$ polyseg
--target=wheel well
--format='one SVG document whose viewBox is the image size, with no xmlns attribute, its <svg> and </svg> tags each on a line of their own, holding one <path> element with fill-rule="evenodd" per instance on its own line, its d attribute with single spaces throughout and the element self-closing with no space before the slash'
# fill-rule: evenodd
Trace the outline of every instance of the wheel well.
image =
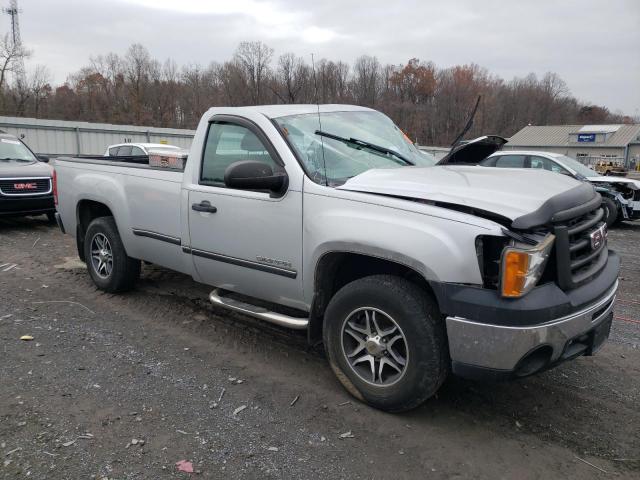
<svg viewBox="0 0 640 480">
<path fill-rule="evenodd" d="M 422 275 L 410 267 L 385 259 L 362 254 L 347 252 L 331 252 L 322 256 L 318 262 L 315 272 L 313 301 L 310 315 L 308 332 L 310 344 L 314 344 L 322 341 L 322 329 L 324 312 L 331 299 L 342 287 L 355 280 L 377 274 L 386 274 L 395 275 L 409 280 L 432 294 L 432 288 Z"/>
<path fill-rule="evenodd" d="M 96 218 L 109 216 L 113 216 L 112 212 L 105 204 L 90 200 L 82 200 L 78 203 L 76 212 L 77 216 L 76 239 L 78 254 L 81 260 L 85 262 L 84 253 L 84 239 L 86 231 L 90 223 Z"/>
</svg>

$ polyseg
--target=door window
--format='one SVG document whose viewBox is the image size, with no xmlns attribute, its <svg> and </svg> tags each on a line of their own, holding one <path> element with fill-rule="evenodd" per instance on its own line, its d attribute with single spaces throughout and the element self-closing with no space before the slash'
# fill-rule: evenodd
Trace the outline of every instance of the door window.
<svg viewBox="0 0 640 480">
<path fill-rule="evenodd" d="M 525 168 L 525 155 L 503 155 L 498 157 L 497 157 L 495 165 L 496 167 L 505 168 Z"/>
<path fill-rule="evenodd" d="M 132 148 L 131 155 L 136 156 L 140 156 L 145 155 L 145 153 L 140 147 L 134 146 Z"/>
<path fill-rule="evenodd" d="M 545 162 L 546 159 L 542 157 L 532 156 L 530 160 L 530 168 L 535 169 L 543 169 L 550 170 L 550 166 L 548 161 Z"/>
<path fill-rule="evenodd" d="M 109 156 L 117 156 L 119 147 L 112 147 L 110 148 L 109 149 Z"/>
<path fill-rule="evenodd" d="M 565 169 L 553 161 L 547 158 L 535 156 L 531 156 L 531 168 L 540 168 L 557 173 L 568 173 Z"/>
<path fill-rule="evenodd" d="M 203 184 L 224 187 L 224 175 L 228 166 L 239 161 L 250 160 L 263 162 L 267 164 L 275 171 L 278 167 L 267 148 L 257 135 L 249 129 L 240 125 L 224 122 L 210 123 L 203 156 L 200 183 Z"/>
<path fill-rule="evenodd" d="M 130 146 L 123 146 L 119 147 L 118 152 L 118 156 L 131 156 L 132 146 L 128 145 Z"/>
</svg>

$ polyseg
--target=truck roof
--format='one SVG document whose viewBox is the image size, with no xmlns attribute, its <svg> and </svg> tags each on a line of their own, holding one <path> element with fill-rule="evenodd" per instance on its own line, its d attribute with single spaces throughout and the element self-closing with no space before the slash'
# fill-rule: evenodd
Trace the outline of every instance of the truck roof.
<svg viewBox="0 0 640 480">
<path fill-rule="evenodd" d="M 160 148 L 177 149 L 182 148 L 174 145 L 157 143 L 133 142 L 128 142 L 126 143 L 121 143 L 110 145 L 106 148 L 110 148 L 122 146 L 138 146 L 146 148 Z"/>
<path fill-rule="evenodd" d="M 312 114 L 318 112 L 318 107 L 321 113 L 325 113 L 347 111 L 376 111 L 366 107 L 343 104 L 323 104 L 319 105 L 313 104 L 283 104 L 281 105 L 265 105 L 253 106 L 235 107 L 231 109 L 223 108 L 222 110 L 247 111 L 251 111 L 258 112 L 270 118 L 275 118 L 293 115 Z M 215 111 L 222 109 L 220 107 L 213 107 L 209 113 L 216 113 Z"/>
<path fill-rule="evenodd" d="M 566 155 L 559 153 L 555 152 L 551 152 L 540 150 L 502 150 L 492 154 L 493 156 L 504 155 L 541 155 L 556 158 L 561 157 Z"/>
</svg>

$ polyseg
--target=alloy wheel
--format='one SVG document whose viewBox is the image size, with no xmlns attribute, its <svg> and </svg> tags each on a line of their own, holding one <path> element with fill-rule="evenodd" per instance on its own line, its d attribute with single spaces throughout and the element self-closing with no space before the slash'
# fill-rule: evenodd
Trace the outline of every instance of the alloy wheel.
<svg viewBox="0 0 640 480">
<path fill-rule="evenodd" d="M 92 239 L 91 244 L 91 261 L 93 269 L 96 273 L 96 274 L 102 278 L 107 278 L 111 275 L 113 268 L 113 252 L 109 241 L 105 235 L 101 233 L 96 233 Z"/>
<path fill-rule="evenodd" d="M 397 322 L 389 315 L 381 310 L 371 307 L 363 307 L 354 311 L 347 316 L 342 327 L 342 350 L 346 360 L 353 371 L 364 382 L 377 386 L 389 386 L 397 382 L 404 374 L 408 365 L 409 353 L 406 337 Z"/>
</svg>

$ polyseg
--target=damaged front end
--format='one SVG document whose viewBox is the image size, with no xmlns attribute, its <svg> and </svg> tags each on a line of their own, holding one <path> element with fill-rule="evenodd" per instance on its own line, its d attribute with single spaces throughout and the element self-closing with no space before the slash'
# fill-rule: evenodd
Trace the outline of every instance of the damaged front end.
<svg viewBox="0 0 640 480">
<path fill-rule="evenodd" d="M 590 181 L 602 195 L 613 199 L 619 206 L 622 220 L 631 220 L 640 218 L 640 182 L 629 179 L 619 179 L 620 181 L 606 179 L 594 178 Z"/>
<path fill-rule="evenodd" d="M 483 279 L 482 288 L 448 283 L 436 291 L 446 318 L 453 373 L 464 377 L 480 379 L 507 379 L 528 376 L 582 355 L 593 355 L 607 339 L 611 327 L 620 261 L 618 256 L 607 248 L 604 212 L 600 204 L 600 197 L 588 183 L 553 198 L 535 212 L 514 220 L 509 228 L 502 231 L 504 236 L 484 235 L 476 238 L 476 252 Z"/>
</svg>

